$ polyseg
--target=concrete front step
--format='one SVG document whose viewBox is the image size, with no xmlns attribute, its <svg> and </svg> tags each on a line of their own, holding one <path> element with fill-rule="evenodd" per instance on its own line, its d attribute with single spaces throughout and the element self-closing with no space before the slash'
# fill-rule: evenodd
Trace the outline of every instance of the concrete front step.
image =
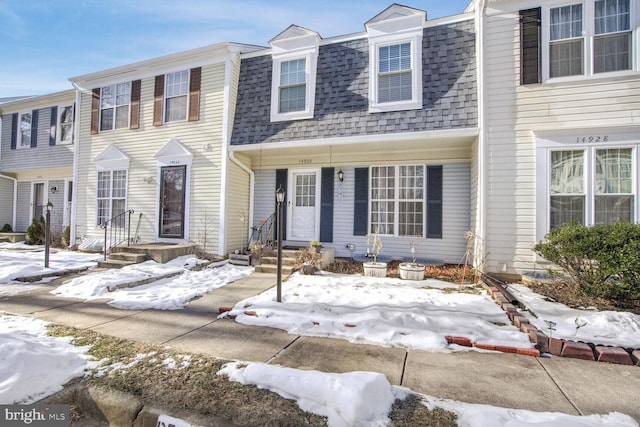
<svg viewBox="0 0 640 427">
<path fill-rule="evenodd" d="M 263 256 L 261 259 L 261 264 L 264 265 L 277 265 L 277 256 Z M 282 261 L 283 266 L 294 266 L 296 263 L 296 258 L 294 257 L 285 257 L 283 254 Z"/>
<path fill-rule="evenodd" d="M 196 248 L 196 244 L 173 244 L 151 243 L 149 244 L 137 244 L 129 246 L 119 246 L 112 248 L 111 253 L 120 253 L 122 252 L 146 254 L 147 259 L 151 259 L 159 263 L 164 263 L 181 256 L 193 254 Z"/>
<path fill-rule="evenodd" d="M 146 253 L 141 253 L 119 252 L 114 252 L 109 255 L 109 260 L 116 260 L 129 261 L 133 263 L 139 263 L 143 262 L 148 259 Z"/>
<path fill-rule="evenodd" d="M 98 261 L 98 267 L 101 268 L 105 268 L 118 269 L 127 266 L 137 264 L 135 263 L 136 262 L 119 259 L 114 259 L 108 258 L 110 259 Z"/>
<path fill-rule="evenodd" d="M 277 264 L 262 264 L 255 267 L 255 272 L 274 274 L 277 274 Z M 294 270 L 294 266 L 288 266 L 282 265 L 282 275 L 286 277 L 292 274 Z"/>
</svg>

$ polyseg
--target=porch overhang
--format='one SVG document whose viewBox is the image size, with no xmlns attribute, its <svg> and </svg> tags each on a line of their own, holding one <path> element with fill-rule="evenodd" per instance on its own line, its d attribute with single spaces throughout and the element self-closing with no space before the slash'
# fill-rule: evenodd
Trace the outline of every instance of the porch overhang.
<svg viewBox="0 0 640 427">
<path fill-rule="evenodd" d="M 446 162 L 466 162 L 471 160 L 472 147 L 479 134 L 478 128 L 458 129 L 358 136 L 354 137 L 339 137 L 279 142 L 270 142 L 229 146 L 229 151 L 239 154 L 244 160 L 250 162 L 250 167 L 255 170 L 308 165 L 372 165 L 393 162 L 432 161 L 441 163 Z"/>
</svg>

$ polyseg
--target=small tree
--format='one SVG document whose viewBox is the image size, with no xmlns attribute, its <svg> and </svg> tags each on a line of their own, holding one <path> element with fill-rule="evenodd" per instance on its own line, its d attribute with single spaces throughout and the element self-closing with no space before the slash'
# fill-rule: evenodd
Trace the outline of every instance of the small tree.
<svg viewBox="0 0 640 427">
<path fill-rule="evenodd" d="M 640 225 L 631 223 L 618 223 L 605 225 L 597 225 L 589 227 L 579 224 L 570 224 L 553 228 L 543 241 L 538 243 L 534 249 L 546 259 L 554 263 L 567 272 L 576 286 L 587 295 L 615 299 L 640 299 Z"/>
</svg>

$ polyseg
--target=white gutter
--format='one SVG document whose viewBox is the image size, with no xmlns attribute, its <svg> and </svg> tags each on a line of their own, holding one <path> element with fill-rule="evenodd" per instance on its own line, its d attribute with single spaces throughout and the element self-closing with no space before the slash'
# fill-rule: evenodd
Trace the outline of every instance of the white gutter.
<svg viewBox="0 0 640 427">
<path fill-rule="evenodd" d="M 16 231 L 14 230 L 16 229 L 17 211 L 17 180 L 18 179 L 1 174 L 0 173 L 0 178 L 4 178 L 13 181 L 14 186 L 13 191 L 13 202 L 12 223 L 12 230 Z"/>
<path fill-rule="evenodd" d="M 76 228 L 77 217 L 76 213 L 77 207 L 78 181 L 78 171 L 80 139 L 80 124 L 81 98 L 82 90 L 75 81 L 70 81 L 76 90 L 76 99 L 74 113 L 74 132 L 73 136 L 74 152 L 73 160 L 72 189 L 72 202 L 70 224 L 70 231 L 69 246 L 73 247 L 76 243 L 76 238 L 77 226 Z"/>
<path fill-rule="evenodd" d="M 218 231 L 219 235 L 218 246 L 218 254 L 222 256 L 226 253 L 226 247 L 227 235 L 226 231 L 228 202 L 228 188 L 227 183 L 228 165 L 226 153 L 230 140 L 230 113 L 231 91 L 233 67 L 234 62 L 230 52 L 225 62 L 223 100 L 222 134 L 220 176 L 221 187 L 220 192 L 219 217 Z M 238 58 L 238 54 L 236 54 L 236 59 Z"/>
<path fill-rule="evenodd" d="M 476 215 L 477 222 L 474 263 L 475 267 L 484 269 L 486 267 L 481 264 L 487 255 L 486 241 L 487 219 L 486 207 L 487 191 L 487 158 L 487 121 L 485 111 L 486 98 L 485 81 L 485 57 L 484 53 L 485 43 L 485 17 L 487 0 L 478 0 L 476 6 L 476 52 L 478 64 L 477 70 L 478 88 L 478 124 L 479 128 L 478 141 L 478 212 Z"/>
</svg>

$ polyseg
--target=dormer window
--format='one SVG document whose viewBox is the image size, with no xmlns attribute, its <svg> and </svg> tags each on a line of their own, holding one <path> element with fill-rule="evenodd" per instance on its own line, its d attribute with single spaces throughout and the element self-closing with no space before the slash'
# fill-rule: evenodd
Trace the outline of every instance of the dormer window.
<svg viewBox="0 0 640 427">
<path fill-rule="evenodd" d="M 300 111 L 304 111 L 306 106 L 306 58 L 301 58 L 280 63 L 280 70 L 279 103 L 278 114 Z"/>
<path fill-rule="evenodd" d="M 422 108 L 422 41 L 425 12 L 398 5 L 393 5 L 371 20 L 365 25 L 369 34 L 370 72 L 369 95 L 369 112 L 397 111 Z"/>
<path fill-rule="evenodd" d="M 272 46 L 273 70 L 272 77 L 271 121 L 281 121 L 305 119 L 312 118 L 314 114 L 316 69 L 319 41 L 320 37 L 317 33 L 295 26 L 291 26 L 270 42 Z"/>
</svg>

